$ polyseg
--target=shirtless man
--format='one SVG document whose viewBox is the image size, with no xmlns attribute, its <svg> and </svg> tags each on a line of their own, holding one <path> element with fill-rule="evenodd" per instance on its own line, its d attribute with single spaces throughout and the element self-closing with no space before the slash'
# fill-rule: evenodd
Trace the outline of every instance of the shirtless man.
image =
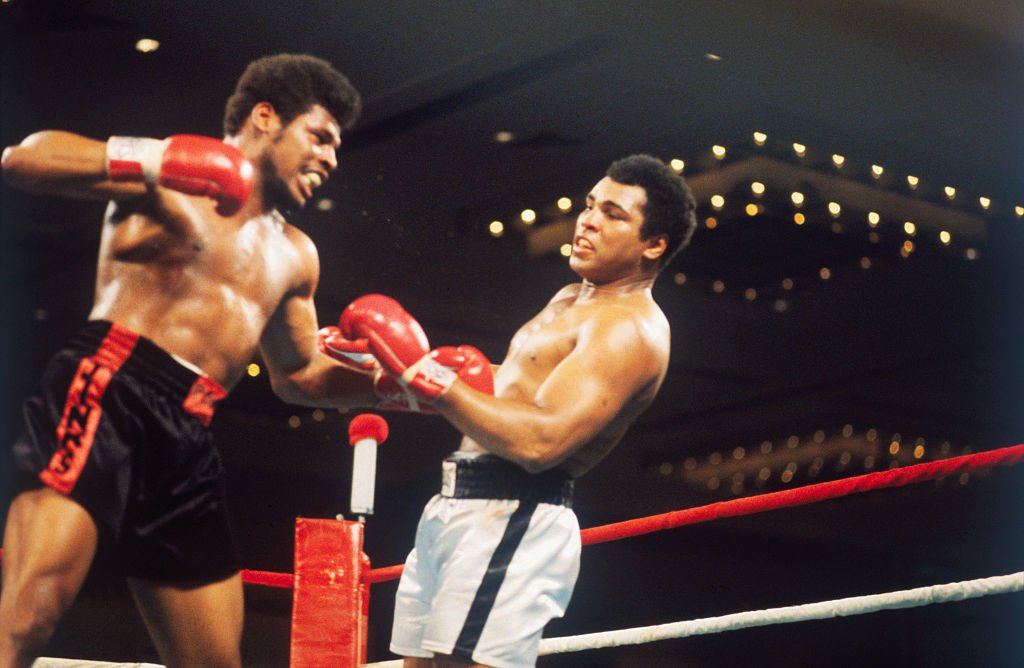
<svg viewBox="0 0 1024 668">
<path fill-rule="evenodd" d="M 391 645 L 408 667 L 480 665 L 515 668 L 535 665 L 541 632 L 549 620 L 564 615 L 579 570 L 579 526 L 571 508 L 572 481 L 593 468 L 619 441 L 630 424 L 651 404 L 665 376 L 669 360 L 670 326 L 651 294 L 657 273 L 687 244 L 695 227 L 694 200 L 683 180 L 654 157 L 637 155 L 615 162 L 587 196 L 586 207 L 577 219 L 570 265 L 583 281 L 559 290 L 545 308 L 518 331 L 493 379 L 493 397 L 468 385 L 466 369 L 491 370 L 480 352 L 467 346 L 439 349 L 426 356 L 426 340 L 418 324 L 395 302 L 377 294 L 358 298 L 342 315 L 340 329 L 320 342 L 328 355 L 364 343 L 379 363 L 378 384 L 383 377 L 414 408 L 417 402 L 444 416 L 465 435 L 458 451 L 444 462 L 441 492 L 427 503 L 398 589 Z M 463 366 L 464 372 L 456 377 L 452 366 Z"/>
<path fill-rule="evenodd" d="M 105 142 L 58 130 L 35 133 L 2 153 L 3 178 L 13 186 L 32 192 L 76 198 L 109 200 L 99 251 L 95 300 L 87 326 L 52 359 L 38 389 L 24 404 L 24 430 L 14 446 L 15 492 L 3 538 L 3 581 L 0 596 L 0 668 L 19 668 L 30 665 L 79 591 L 101 540 L 112 543 L 153 641 L 167 667 L 239 667 L 244 597 L 225 510 L 222 466 L 208 429 L 216 401 L 235 385 L 256 353 L 261 353 L 276 393 L 286 401 L 313 405 L 369 405 L 375 401 L 367 379 L 317 353 L 314 295 L 319 275 L 318 253 L 308 236 L 285 221 L 279 209 L 300 208 L 337 167 L 336 150 L 361 109 L 358 91 L 325 61 L 306 55 L 280 55 L 251 62 L 226 105 L 224 140 L 186 135 L 160 140 L 114 137 Z"/>
</svg>

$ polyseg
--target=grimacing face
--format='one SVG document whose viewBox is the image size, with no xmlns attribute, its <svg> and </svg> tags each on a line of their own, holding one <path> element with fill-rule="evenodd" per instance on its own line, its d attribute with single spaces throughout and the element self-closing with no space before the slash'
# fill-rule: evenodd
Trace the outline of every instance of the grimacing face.
<svg viewBox="0 0 1024 668">
<path fill-rule="evenodd" d="M 315 104 L 310 110 L 294 118 L 287 126 L 281 126 L 260 158 L 265 176 L 265 194 L 269 201 L 284 208 L 301 207 L 313 196 L 315 190 L 326 182 L 337 167 L 336 152 L 341 143 L 340 126 L 335 118 L 322 106 Z"/>
<path fill-rule="evenodd" d="M 639 186 L 621 184 L 605 176 L 594 187 L 586 198 L 586 208 L 579 214 L 575 227 L 570 265 L 576 273 L 598 285 L 634 276 L 642 271 L 644 258 L 651 259 L 652 240 L 640 240 L 640 230 L 644 221 L 643 209 L 647 200 L 646 191 Z"/>
</svg>

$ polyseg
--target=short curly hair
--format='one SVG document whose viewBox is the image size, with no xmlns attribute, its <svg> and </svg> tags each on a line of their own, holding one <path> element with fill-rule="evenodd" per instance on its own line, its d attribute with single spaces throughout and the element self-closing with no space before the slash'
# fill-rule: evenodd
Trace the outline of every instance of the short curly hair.
<svg viewBox="0 0 1024 668">
<path fill-rule="evenodd" d="M 695 212 L 696 206 L 693 196 L 683 177 L 672 171 L 664 161 L 646 154 L 636 154 L 617 160 L 609 166 L 606 175 L 617 183 L 641 187 L 645 190 L 647 200 L 643 210 L 644 220 L 640 230 L 641 239 L 647 239 L 660 234 L 668 234 L 668 242 L 666 250 L 659 260 L 659 271 L 665 267 L 677 253 L 688 245 L 697 224 Z"/>
<path fill-rule="evenodd" d="M 241 129 L 252 108 L 260 102 L 269 102 L 286 125 L 315 105 L 319 104 L 332 114 L 343 129 L 349 129 L 356 121 L 361 111 L 361 97 L 349 80 L 325 60 L 307 54 L 279 54 L 260 58 L 250 63 L 238 81 L 234 91 L 226 103 L 223 126 L 226 137 L 236 135 Z"/>
</svg>

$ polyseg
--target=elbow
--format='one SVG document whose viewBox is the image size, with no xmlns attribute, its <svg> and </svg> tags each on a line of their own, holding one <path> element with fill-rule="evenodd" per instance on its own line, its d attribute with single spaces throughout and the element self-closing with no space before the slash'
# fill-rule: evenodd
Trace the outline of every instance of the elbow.
<svg viewBox="0 0 1024 668">
<path fill-rule="evenodd" d="M 277 397 L 286 403 L 295 404 L 305 404 L 308 399 L 307 395 L 303 390 L 300 384 L 289 378 L 277 376 L 271 378 L 271 386 L 272 390 Z"/>
<path fill-rule="evenodd" d="M 6 147 L 0 157 L 0 168 L 4 182 L 14 187 L 28 192 L 37 193 L 43 191 L 43 175 L 38 166 L 38 162 L 33 156 L 34 151 L 30 146 L 26 146 L 27 139 L 23 144 Z"/>
<path fill-rule="evenodd" d="M 517 462 L 519 466 L 531 474 L 540 474 L 558 465 L 565 457 L 561 454 L 564 449 L 552 444 L 537 443 L 535 446 L 528 449 L 520 454 Z"/>
</svg>

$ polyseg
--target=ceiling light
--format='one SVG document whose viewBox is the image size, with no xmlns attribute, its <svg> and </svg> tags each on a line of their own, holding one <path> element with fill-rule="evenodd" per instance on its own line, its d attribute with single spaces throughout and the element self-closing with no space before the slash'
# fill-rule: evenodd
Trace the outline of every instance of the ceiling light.
<svg viewBox="0 0 1024 668">
<path fill-rule="evenodd" d="M 493 136 L 495 142 L 504 144 L 514 141 L 515 136 L 512 132 L 506 131 L 500 131 L 495 133 L 494 138 Z"/>
<path fill-rule="evenodd" d="M 981 196 L 978 201 L 981 207 L 986 210 L 990 209 L 991 204 L 991 200 L 987 197 Z"/>
<path fill-rule="evenodd" d="M 945 186 L 944 191 L 947 198 L 951 200 L 955 198 L 957 192 L 955 187 L 949 186 Z"/>
<path fill-rule="evenodd" d="M 572 200 L 567 197 L 562 197 L 557 200 L 557 206 L 560 211 L 567 212 L 571 210 L 572 206 Z"/>
<path fill-rule="evenodd" d="M 712 152 L 715 157 L 719 160 L 723 159 L 726 155 L 726 147 L 719 145 L 714 145 L 712 148 Z"/>
<path fill-rule="evenodd" d="M 140 38 L 135 44 L 135 49 L 141 53 L 152 53 L 159 49 L 160 43 L 158 40 L 150 38 Z"/>
<path fill-rule="evenodd" d="M 525 224 L 530 225 L 534 223 L 536 219 L 536 212 L 533 210 L 528 208 L 523 210 L 520 214 L 520 218 Z"/>
<path fill-rule="evenodd" d="M 677 173 L 681 173 L 685 168 L 685 161 L 681 159 L 674 158 L 669 163 L 672 170 Z"/>
<path fill-rule="evenodd" d="M 844 167 L 845 162 L 845 157 L 839 154 L 832 154 L 832 160 L 833 164 L 838 168 Z"/>
<path fill-rule="evenodd" d="M 806 153 L 806 146 L 800 143 L 793 143 L 792 146 L 794 153 L 799 157 L 804 157 Z"/>
<path fill-rule="evenodd" d="M 877 179 L 881 177 L 884 172 L 884 168 L 881 166 L 874 163 L 871 167 L 871 172 L 873 177 Z"/>
<path fill-rule="evenodd" d="M 489 225 L 489 233 L 494 237 L 501 237 L 504 233 L 504 226 L 503 222 L 498 220 L 493 220 Z"/>
<path fill-rule="evenodd" d="M 753 134 L 753 138 L 756 145 L 760 146 L 764 145 L 767 139 L 767 135 L 764 133 L 756 130 Z"/>
</svg>

